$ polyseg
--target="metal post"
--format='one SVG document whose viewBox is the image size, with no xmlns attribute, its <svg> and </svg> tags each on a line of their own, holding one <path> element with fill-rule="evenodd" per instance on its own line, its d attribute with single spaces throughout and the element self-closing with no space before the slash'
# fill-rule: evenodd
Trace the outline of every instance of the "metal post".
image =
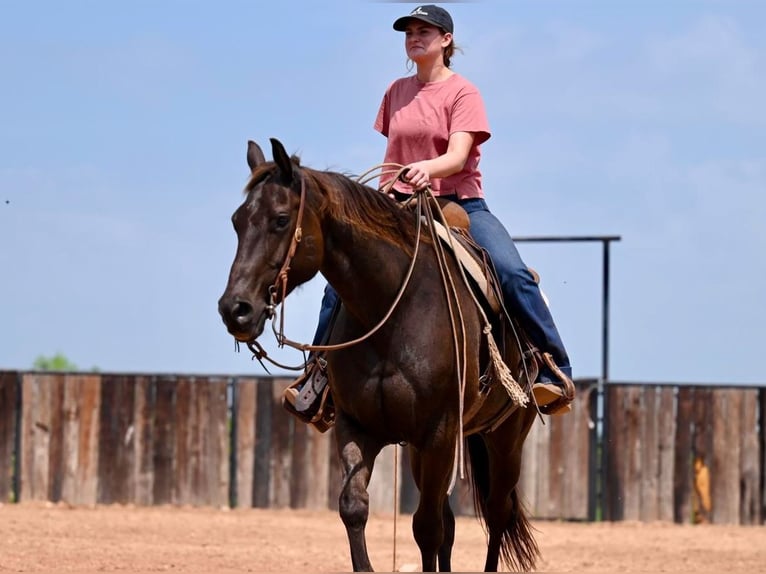
<svg viewBox="0 0 766 574">
<path fill-rule="evenodd" d="M 605 496 L 606 482 L 605 471 L 607 467 L 608 455 L 606 439 L 608 435 L 606 427 L 607 422 L 605 415 L 607 407 L 607 396 L 605 392 L 605 384 L 609 378 L 609 313 L 610 241 L 606 238 L 602 243 L 603 250 L 602 267 L 602 373 L 597 385 L 596 408 L 596 421 L 595 436 L 593 442 L 595 449 L 594 456 L 596 467 L 596 475 L 593 480 L 594 499 L 592 506 L 589 510 L 589 519 L 594 520 L 599 518 L 604 519 L 607 512 L 605 505 Z"/>
<path fill-rule="evenodd" d="M 602 373 L 600 383 L 600 392 L 603 392 L 603 384 L 609 379 L 609 294 L 610 248 L 610 240 L 606 238 L 603 242 L 603 264 L 602 275 L 603 289 L 602 312 Z"/>
<path fill-rule="evenodd" d="M 589 453 L 589 468 L 594 469 L 589 479 L 588 515 L 591 521 L 604 518 L 609 519 L 609 511 L 606 507 L 605 494 L 606 485 L 605 472 L 608 467 L 607 430 L 608 421 L 605 417 L 607 406 L 607 395 L 605 385 L 609 379 L 609 335 L 610 243 L 621 240 L 621 236 L 570 236 L 566 237 L 514 237 L 515 242 L 601 242 L 603 250 L 602 265 L 602 279 L 601 374 L 596 383 L 595 396 L 591 395 L 591 412 L 595 413 L 595 424 L 591 434 Z"/>
</svg>

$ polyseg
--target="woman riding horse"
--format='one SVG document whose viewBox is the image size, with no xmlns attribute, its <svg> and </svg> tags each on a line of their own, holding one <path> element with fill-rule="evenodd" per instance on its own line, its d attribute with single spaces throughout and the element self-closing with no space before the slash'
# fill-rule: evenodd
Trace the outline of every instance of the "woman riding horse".
<svg viewBox="0 0 766 574">
<path fill-rule="evenodd" d="M 395 21 L 394 30 L 405 32 L 405 49 L 408 57 L 417 67 L 417 74 L 393 81 L 384 95 L 374 127 L 388 139 L 384 163 L 406 165 L 404 180 L 393 182 L 393 196 L 402 201 L 417 190 L 429 185 L 433 195 L 458 203 L 469 214 L 471 235 L 489 254 L 498 275 L 505 303 L 542 355 L 543 360 L 533 392 L 538 406 L 547 414 L 561 414 L 569 411 L 573 398 L 570 361 L 549 309 L 532 274 L 524 263 L 511 237 L 498 219 L 490 212 L 483 194 L 481 174 L 478 168 L 481 144 L 491 138 L 484 105 L 478 88 L 450 68 L 455 50 L 453 20 L 447 11 L 435 5 L 423 5 Z M 312 422 L 321 430 L 326 430 L 328 422 L 319 409 L 327 383 L 323 355 L 313 355 L 309 368 L 285 392 L 283 404 L 287 410 L 305 422 Z M 314 344 L 319 344 L 326 336 L 337 295 L 329 285 L 322 300 Z M 381 176 L 381 187 L 385 187 L 391 174 Z"/>
</svg>

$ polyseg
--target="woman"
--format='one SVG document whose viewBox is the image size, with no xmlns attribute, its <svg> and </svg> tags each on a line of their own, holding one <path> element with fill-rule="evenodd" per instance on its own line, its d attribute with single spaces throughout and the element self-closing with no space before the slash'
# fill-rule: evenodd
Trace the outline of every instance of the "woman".
<svg viewBox="0 0 766 574">
<path fill-rule="evenodd" d="M 417 74 L 394 80 L 385 93 L 373 127 L 388 139 L 384 162 L 405 165 L 407 170 L 403 180 L 392 184 L 398 200 L 429 184 L 433 194 L 456 202 L 469 214 L 471 235 L 490 255 L 499 277 L 506 306 L 520 322 L 534 344 L 544 353 L 549 353 L 554 365 L 543 366 L 538 382 L 532 387 L 539 406 L 555 404 L 559 407 L 554 412 L 568 412 L 571 399 L 571 368 L 568 356 L 552 317 L 536 282 L 521 258 L 510 236 L 501 223 L 489 210 L 483 194 L 481 174 L 478 168 L 481 145 L 491 137 L 482 97 L 476 87 L 450 68 L 455 49 L 453 20 L 447 11 L 435 5 L 423 5 L 395 21 L 394 30 L 405 32 L 405 47 L 408 58 L 416 65 Z M 325 292 L 315 344 L 323 338 L 337 297 L 329 285 Z M 288 411 L 294 405 L 305 380 L 305 375 L 290 387 L 285 395 Z M 321 369 L 311 369 L 308 376 L 314 385 L 323 383 Z M 381 176 L 381 188 L 394 176 Z"/>
</svg>

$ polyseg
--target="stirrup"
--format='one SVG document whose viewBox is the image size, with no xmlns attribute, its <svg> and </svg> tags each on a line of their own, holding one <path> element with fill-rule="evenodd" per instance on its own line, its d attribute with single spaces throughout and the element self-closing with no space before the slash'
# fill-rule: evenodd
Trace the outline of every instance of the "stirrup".
<svg viewBox="0 0 766 574">
<path fill-rule="evenodd" d="M 312 363 L 307 367 L 306 372 L 299 377 L 283 391 L 282 404 L 283 408 L 306 424 L 311 424 L 320 432 L 324 433 L 334 425 L 335 411 L 330 392 L 330 387 L 328 383 L 326 367 L 326 360 L 318 355 Z"/>
<path fill-rule="evenodd" d="M 573 382 L 555 363 L 550 353 L 541 353 L 541 356 L 546 366 L 559 381 L 548 383 L 544 383 L 538 382 L 533 385 L 532 390 L 535 400 L 541 413 L 549 415 L 555 415 L 566 414 L 572 410 L 571 404 L 575 396 L 575 387 Z"/>
</svg>

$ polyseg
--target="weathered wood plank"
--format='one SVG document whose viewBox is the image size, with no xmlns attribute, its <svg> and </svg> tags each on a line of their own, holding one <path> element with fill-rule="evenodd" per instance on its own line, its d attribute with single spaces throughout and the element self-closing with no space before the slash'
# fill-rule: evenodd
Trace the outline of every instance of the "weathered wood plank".
<svg viewBox="0 0 766 574">
<path fill-rule="evenodd" d="M 97 499 L 98 467 L 98 416 L 100 400 L 100 375 L 67 374 L 60 389 L 63 393 L 60 410 L 60 463 L 54 463 L 55 457 L 51 455 L 51 467 L 58 468 L 60 485 L 52 490 L 51 499 L 56 500 L 55 496 L 58 490 L 59 499 L 74 505 L 94 505 Z"/>
<path fill-rule="evenodd" d="M 15 462 L 16 434 L 16 427 L 19 415 L 17 410 L 19 398 L 19 373 L 11 371 L 0 371 L 0 503 L 13 500 L 13 479 Z"/>
<path fill-rule="evenodd" d="M 712 415 L 713 429 L 713 453 L 711 469 L 711 492 L 713 504 L 711 516 L 713 522 L 719 524 L 732 523 L 739 524 L 739 489 L 738 478 L 740 454 L 738 433 L 739 429 L 739 422 L 736 418 L 739 413 L 739 405 L 735 403 L 735 397 L 727 390 L 717 390 L 713 391 Z"/>
<path fill-rule="evenodd" d="M 567 427 L 566 417 L 560 416 L 546 418 L 546 422 L 549 429 L 549 440 L 547 452 L 547 460 L 543 463 L 548 469 L 548 491 L 542 491 L 541 508 L 542 515 L 546 518 L 555 517 L 562 506 L 564 486 L 568 478 L 565 473 L 565 458 L 566 448 L 565 444 Z M 565 416 L 570 417 L 571 413 Z"/>
<path fill-rule="evenodd" d="M 281 400 L 284 390 L 292 382 L 290 379 L 276 378 L 270 382 L 272 391 L 272 418 L 270 460 L 270 475 L 269 506 L 273 508 L 285 508 L 290 506 L 290 478 L 292 471 L 292 440 L 295 424 L 305 424 L 298 421 L 281 407 Z"/>
<path fill-rule="evenodd" d="M 235 497 L 234 506 L 238 508 L 249 508 L 253 506 L 254 465 L 255 461 L 256 413 L 256 380 L 249 378 L 239 378 L 234 383 L 234 390 L 236 397 L 235 405 L 236 429 L 235 441 L 236 461 Z"/>
<path fill-rule="evenodd" d="M 293 445 L 292 455 L 293 459 L 290 489 L 290 506 L 294 508 L 301 508 L 324 509 L 328 508 L 329 455 L 331 447 L 330 443 L 331 433 L 321 433 L 312 426 L 296 422 L 294 426 Z"/>
<path fill-rule="evenodd" d="M 189 499 L 187 503 L 198 507 L 205 503 L 201 499 L 208 490 L 207 476 L 203 469 L 205 442 L 202 430 L 206 428 L 209 405 L 209 385 L 202 383 L 195 377 L 191 377 L 190 382 L 192 395 L 189 412 L 189 435 L 187 444 L 189 445 Z"/>
<path fill-rule="evenodd" d="M 49 460 L 48 469 L 49 474 L 48 481 L 48 494 L 47 499 L 53 502 L 59 502 L 61 498 L 62 477 L 64 462 L 62 457 L 63 425 L 63 409 L 65 382 L 65 375 L 62 373 L 50 374 L 50 419 L 48 455 Z"/>
<path fill-rule="evenodd" d="M 549 493 L 551 489 L 551 467 L 550 463 L 551 451 L 551 424 L 545 424 L 538 419 L 533 424 L 537 427 L 537 432 L 534 446 L 538 464 L 536 474 L 537 480 L 535 486 L 535 497 L 536 503 L 531 513 L 533 517 L 542 518 L 549 518 Z"/>
<path fill-rule="evenodd" d="M 171 504 L 175 497 L 175 482 L 174 465 L 176 442 L 176 427 L 175 408 L 177 389 L 175 377 L 162 376 L 155 379 L 155 398 L 154 417 L 152 429 L 154 438 L 152 459 L 153 479 L 152 497 L 155 504 Z"/>
<path fill-rule="evenodd" d="M 641 387 L 630 387 L 625 389 L 626 397 L 626 431 L 624 444 L 626 459 L 626 468 L 624 488 L 624 520 L 636 521 L 640 519 L 641 491 L 642 469 L 641 470 L 642 452 L 645 447 L 641 441 L 641 419 L 643 394 Z"/>
<path fill-rule="evenodd" d="M 307 454 L 309 458 L 308 466 L 313 469 L 314 475 L 311 482 L 312 486 L 305 501 L 305 507 L 313 509 L 328 509 L 329 482 L 330 476 L 330 457 L 335 451 L 333 437 L 329 432 L 321 433 L 311 428 L 308 437 L 308 445 Z"/>
<path fill-rule="evenodd" d="M 192 384 L 188 377 L 179 377 L 176 381 L 176 398 L 174 415 L 173 458 L 173 504 L 180 505 L 187 505 L 191 503 L 191 460 L 190 444 L 193 392 Z"/>
<path fill-rule="evenodd" d="M 660 387 L 658 401 L 659 408 L 657 432 L 658 450 L 658 512 L 657 519 L 666 522 L 672 522 L 674 518 L 674 506 L 673 501 L 674 493 L 675 459 L 674 438 L 676 434 L 676 388 L 670 386 Z"/>
<path fill-rule="evenodd" d="M 229 506 L 230 475 L 229 470 L 229 451 L 231 437 L 229 433 L 229 419 L 230 415 L 227 396 L 229 385 L 227 380 L 217 378 L 207 380 L 205 384 L 209 385 L 209 422 L 203 433 L 205 438 L 204 457 L 204 465 L 208 487 L 208 499 L 205 503 L 220 508 Z"/>
<path fill-rule="evenodd" d="M 21 474 L 20 501 L 47 500 L 49 483 L 50 398 L 50 376 L 36 373 L 28 373 L 23 376 L 22 384 L 21 463 Z"/>
<path fill-rule="evenodd" d="M 761 505 L 760 486 L 761 476 L 759 472 L 758 416 L 758 389 L 741 389 L 742 397 L 740 419 L 741 423 L 739 433 L 742 438 L 740 465 L 741 487 L 740 517 L 742 524 L 751 525 L 761 524 L 762 519 L 761 512 Z"/>
<path fill-rule="evenodd" d="M 538 496 L 537 485 L 539 481 L 538 474 L 538 470 L 540 463 L 540 457 L 538 445 L 538 436 L 543 426 L 538 420 L 535 420 L 531 428 L 524 445 L 522 455 L 522 466 L 519 481 L 519 492 L 521 499 L 532 516 L 537 516 Z"/>
<path fill-rule="evenodd" d="M 399 469 L 401 461 L 398 445 L 386 445 L 381 451 L 376 459 L 373 473 L 368 486 L 369 503 L 370 513 L 393 514 L 395 502 L 395 496 L 398 500 L 399 493 L 395 491 L 394 486 L 398 491 L 399 479 Z"/>
<path fill-rule="evenodd" d="M 314 478 L 314 472 L 310 465 L 308 437 L 310 436 L 311 429 L 310 425 L 302 424 L 297 420 L 293 427 L 292 462 L 292 471 L 290 475 L 290 508 L 302 508 L 305 506 L 308 494 L 312 487 L 312 481 Z"/>
<path fill-rule="evenodd" d="M 589 453 L 592 434 L 592 428 L 595 424 L 595 414 L 590 412 L 591 396 L 596 390 L 593 385 L 586 388 L 581 387 L 577 390 L 579 399 L 570 414 L 563 416 L 564 420 L 571 417 L 569 421 L 571 436 L 565 438 L 566 465 L 565 476 L 565 504 L 559 513 L 559 518 L 581 520 L 588 520 L 588 506 L 590 495 Z"/>
<path fill-rule="evenodd" d="M 154 377 L 144 376 L 136 376 L 134 380 L 135 387 L 134 422 L 134 455 L 133 479 L 135 487 L 134 503 L 140 505 L 152 505 L 154 488 L 154 468 L 155 434 L 153 433 L 156 402 L 156 386 Z"/>
<path fill-rule="evenodd" d="M 693 428 L 694 388 L 690 387 L 679 387 L 677 409 L 675 438 L 674 442 L 673 499 L 673 522 L 684 524 L 692 521 L 693 463 Z"/>
<path fill-rule="evenodd" d="M 641 389 L 643 407 L 639 415 L 639 436 L 638 440 L 641 447 L 640 457 L 639 512 L 639 520 L 644 521 L 656 521 L 659 515 L 658 502 L 659 455 L 658 450 L 658 388 L 653 385 L 646 386 Z"/>
<path fill-rule="evenodd" d="M 82 385 L 81 377 L 77 375 L 69 375 L 63 388 L 64 394 L 62 405 L 62 429 L 61 433 L 62 441 L 61 445 L 62 461 L 61 484 L 61 500 L 74 505 L 77 494 L 77 470 L 79 463 L 80 408 L 81 400 L 80 393 Z"/>
<path fill-rule="evenodd" d="M 97 504 L 98 494 L 99 450 L 101 395 L 102 380 L 99 374 L 78 376 L 78 383 L 74 389 L 70 400 L 77 401 L 77 446 L 74 493 L 71 504 L 93 506 Z"/>
<path fill-rule="evenodd" d="M 134 433 L 133 419 L 135 407 L 134 396 L 135 387 L 133 378 L 127 375 L 104 375 L 102 379 L 101 394 L 98 485 L 98 502 L 104 504 L 118 503 L 125 504 L 132 502 L 134 498 L 135 486 L 133 481 L 134 449 L 133 443 Z"/>
<path fill-rule="evenodd" d="M 273 386 L 271 380 L 263 378 L 258 380 L 256 384 L 256 425 L 255 448 L 255 461 L 253 485 L 253 506 L 259 508 L 268 508 L 270 504 L 271 474 L 272 422 L 274 406 Z"/>
<path fill-rule="evenodd" d="M 412 475 L 409 448 L 409 446 L 402 447 L 401 468 L 401 482 L 399 506 L 401 513 L 414 513 L 417 508 L 419 497 L 417 486 Z M 336 450 L 333 437 L 328 453 L 328 484 L 331 479 L 332 473 L 332 464 L 329 464 L 329 460 L 337 459 Z M 454 490 L 450 500 L 453 508 L 456 508 L 457 504 L 454 499 L 456 495 Z M 328 506 L 333 507 L 332 504 L 337 508 L 337 500 L 332 500 L 328 499 Z M 457 509 L 454 513 L 458 514 Z"/>
<path fill-rule="evenodd" d="M 710 522 L 712 509 L 711 488 L 711 471 L 713 456 L 713 427 L 711 419 L 712 413 L 712 390 L 708 388 L 696 387 L 694 397 L 694 435 L 693 439 L 694 469 L 694 476 L 693 519 L 695 523 L 705 523 Z"/>
<path fill-rule="evenodd" d="M 556 504 L 550 510 L 560 516 L 570 516 L 579 489 L 583 488 L 583 494 L 587 493 L 587 482 L 580 482 L 586 477 L 581 477 L 576 474 L 576 466 L 579 449 L 578 440 L 579 416 L 574 410 L 565 415 L 550 417 L 551 421 L 561 427 L 561 432 L 557 438 L 562 442 L 557 449 L 560 457 L 560 471 L 558 493 Z M 578 402 L 574 407 L 578 407 L 582 404 Z"/>
<path fill-rule="evenodd" d="M 607 385 L 604 390 L 607 409 L 604 415 L 606 420 L 605 427 L 606 431 L 603 439 L 605 460 L 604 469 L 604 478 L 602 482 L 604 507 L 603 511 L 604 519 L 615 521 L 622 520 L 624 512 L 622 491 L 625 483 L 626 455 L 623 449 L 626 420 L 624 408 L 624 389 L 614 385 Z"/>
</svg>

